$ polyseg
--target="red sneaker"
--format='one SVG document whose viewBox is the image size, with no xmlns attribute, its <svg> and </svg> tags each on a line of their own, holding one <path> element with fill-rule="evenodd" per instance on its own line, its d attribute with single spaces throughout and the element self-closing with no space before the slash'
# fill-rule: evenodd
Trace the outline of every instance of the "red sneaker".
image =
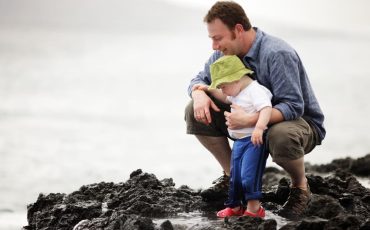
<svg viewBox="0 0 370 230">
<path fill-rule="evenodd" d="M 257 217 L 264 218 L 265 216 L 265 209 L 261 206 L 258 211 L 257 213 L 253 213 L 246 210 L 243 215 L 246 216 Z"/>
<path fill-rule="evenodd" d="M 243 211 L 241 207 L 238 211 L 235 211 L 231 208 L 227 207 L 229 208 L 226 208 L 217 212 L 217 217 L 223 218 L 233 216 L 239 216 L 243 215 Z"/>
</svg>

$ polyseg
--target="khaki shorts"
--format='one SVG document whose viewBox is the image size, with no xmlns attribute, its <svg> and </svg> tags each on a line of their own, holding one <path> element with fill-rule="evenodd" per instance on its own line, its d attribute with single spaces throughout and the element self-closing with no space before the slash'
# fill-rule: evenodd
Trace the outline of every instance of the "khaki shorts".
<svg viewBox="0 0 370 230">
<path fill-rule="evenodd" d="M 221 111 L 217 112 L 210 108 L 210 110 L 212 121 L 209 125 L 196 121 L 194 116 L 193 103 L 192 99 L 188 104 L 185 110 L 185 119 L 187 127 L 187 134 L 219 137 L 222 136 L 226 136 L 232 139 L 229 135 L 226 124 L 225 125 L 226 119 L 225 121 L 224 111 L 230 111 L 230 105 L 224 103 L 212 98 L 214 102 Z"/>
<path fill-rule="evenodd" d="M 306 154 L 312 151 L 319 143 L 319 139 L 318 134 L 314 127 L 308 123 L 305 119 L 301 118 L 297 118 L 299 119 L 289 121 L 285 121 L 272 125 L 268 130 L 266 139 L 268 148 L 274 162 L 280 162 L 288 160 L 294 160 L 302 157 Z"/>
<path fill-rule="evenodd" d="M 285 121 L 272 125 L 268 130 L 266 143 L 274 162 L 279 162 L 287 160 L 294 160 L 302 157 L 313 150 L 316 145 L 319 144 L 319 140 L 317 132 L 313 126 L 309 124 L 304 118 L 298 118 L 297 120 Z M 230 111 L 230 106 L 214 99 L 213 100 L 220 109 L 220 112 L 216 112 L 211 109 L 212 123 L 208 125 L 198 122 L 194 119 L 193 101 L 190 101 L 185 110 L 185 119 L 187 126 L 187 134 L 210 136 L 218 137 L 221 136 L 226 136 L 232 139 L 229 135 L 225 122 L 224 111 Z"/>
</svg>

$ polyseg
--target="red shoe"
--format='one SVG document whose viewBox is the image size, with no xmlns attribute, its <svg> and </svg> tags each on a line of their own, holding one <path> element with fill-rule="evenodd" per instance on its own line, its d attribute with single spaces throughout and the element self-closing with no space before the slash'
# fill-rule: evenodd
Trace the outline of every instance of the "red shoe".
<svg viewBox="0 0 370 230">
<path fill-rule="evenodd" d="M 235 211 L 231 208 L 227 207 L 229 208 L 226 208 L 217 212 L 217 217 L 223 218 L 233 216 L 239 216 L 243 215 L 243 211 L 241 207 L 238 211 Z"/>
<path fill-rule="evenodd" d="M 265 216 L 265 209 L 261 206 L 258 211 L 257 213 L 253 213 L 246 210 L 243 215 L 246 216 L 257 217 L 264 218 Z"/>
</svg>

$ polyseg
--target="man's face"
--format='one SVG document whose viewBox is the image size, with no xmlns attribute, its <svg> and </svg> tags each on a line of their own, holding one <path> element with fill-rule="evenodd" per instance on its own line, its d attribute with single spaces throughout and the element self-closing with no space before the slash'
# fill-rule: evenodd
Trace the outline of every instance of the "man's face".
<svg viewBox="0 0 370 230">
<path fill-rule="evenodd" d="M 206 25 L 208 30 L 209 36 L 212 40 L 212 49 L 217 50 L 221 51 L 224 55 L 238 55 L 238 42 L 236 38 L 237 34 L 236 36 L 235 30 L 230 30 L 220 19 L 216 19 Z"/>
</svg>

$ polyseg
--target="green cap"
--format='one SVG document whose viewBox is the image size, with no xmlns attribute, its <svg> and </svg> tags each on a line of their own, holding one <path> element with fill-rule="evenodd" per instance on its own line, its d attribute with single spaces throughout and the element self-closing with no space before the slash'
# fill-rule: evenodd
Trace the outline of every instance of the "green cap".
<svg viewBox="0 0 370 230">
<path fill-rule="evenodd" d="M 220 84 L 224 83 L 228 83 L 239 80 L 244 76 L 247 74 L 251 74 L 254 72 L 251 70 L 246 68 L 240 59 L 235 55 L 225 55 L 213 63 L 210 67 L 211 78 L 212 82 L 209 88 L 213 89 L 217 88 Z"/>
</svg>

